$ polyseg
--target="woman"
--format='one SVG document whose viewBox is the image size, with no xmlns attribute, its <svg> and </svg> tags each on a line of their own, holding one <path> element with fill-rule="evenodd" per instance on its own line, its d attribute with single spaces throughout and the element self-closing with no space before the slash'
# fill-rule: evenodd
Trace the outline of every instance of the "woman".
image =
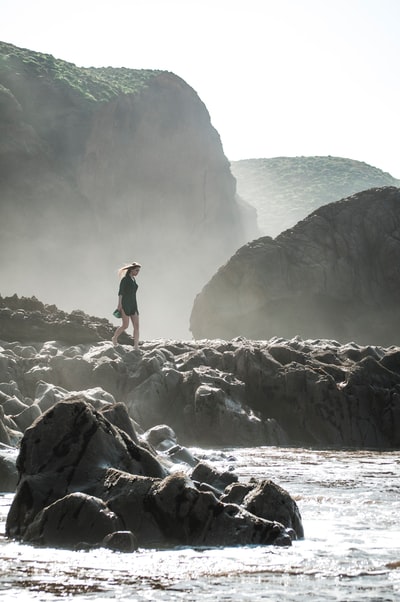
<svg viewBox="0 0 400 602">
<path fill-rule="evenodd" d="M 129 327 L 129 317 L 133 325 L 133 333 L 134 349 L 139 350 L 139 315 L 136 296 L 136 292 L 138 288 L 136 281 L 136 277 L 140 271 L 141 265 L 136 262 L 132 263 L 119 269 L 118 273 L 121 278 L 118 295 L 118 308 L 121 314 L 122 320 L 122 325 L 118 327 L 112 339 L 114 345 L 118 344 L 118 337 Z"/>
</svg>

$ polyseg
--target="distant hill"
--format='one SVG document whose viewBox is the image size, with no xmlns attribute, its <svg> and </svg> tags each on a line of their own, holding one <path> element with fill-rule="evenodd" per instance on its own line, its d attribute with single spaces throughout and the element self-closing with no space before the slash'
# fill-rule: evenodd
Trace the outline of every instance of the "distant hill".
<svg viewBox="0 0 400 602">
<path fill-rule="evenodd" d="M 65 310 L 81 309 L 90 314 L 112 318 L 118 291 L 117 268 L 133 260 L 142 263 L 139 296 L 143 338 L 187 337 L 190 311 L 195 295 L 212 273 L 257 232 L 255 211 L 237 198 L 234 180 L 217 131 L 212 126 L 207 108 L 192 88 L 179 77 L 166 71 L 119 68 L 82 68 L 52 56 L 0 42 L 0 294 L 36 296 Z"/>
<path fill-rule="evenodd" d="M 294 226 L 297 222 L 303 219 L 314 210 L 328 203 L 333 202 L 370 188 L 388 186 L 400 187 L 400 180 L 395 179 L 388 173 L 362 162 L 344 158 L 328 156 L 314 156 L 309 157 L 286 157 L 250 159 L 231 162 L 231 170 L 237 181 L 237 193 L 258 211 L 258 225 L 262 234 L 274 237 L 283 231 Z"/>
</svg>

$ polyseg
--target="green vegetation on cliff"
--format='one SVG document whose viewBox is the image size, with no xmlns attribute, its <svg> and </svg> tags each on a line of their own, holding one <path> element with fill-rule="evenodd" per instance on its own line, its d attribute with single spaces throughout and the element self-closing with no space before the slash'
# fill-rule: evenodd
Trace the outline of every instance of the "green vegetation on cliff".
<svg viewBox="0 0 400 602">
<path fill-rule="evenodd" d="M 156 70 L 139 70 L 124 68 L 105 67 L 101 68 L 89 68 L 79 67 L 71 63 L 55 58 L 51 55 L 20 48 L 0 41 L 0 77 L 7 79 L 7 75 L 15 78 L 18 75 L 39 78 L 70 89 L 86 100 L 93 101 L 106 101 L 123 93 L 128 94 L 134 94 L 141 90 L 148 82 L 152 78 L 161 72 Z"/>
<path fill-rule="evenodd" d="M 291 227 L 321 206 L 341 199 L 370 188 L 389 186 L 400 187 L 400 182 L 387 173 L 363 162 L 339 157 L 327 156 L 313 156 L 309 157 L 284 157 L 251 159 L 231 162 L 232 172 L 237 181 L 237 190 L 239 195 L 257 210 L 260 230 L 264 234 L 275 237 L 281 232 Z"/>
</svg>

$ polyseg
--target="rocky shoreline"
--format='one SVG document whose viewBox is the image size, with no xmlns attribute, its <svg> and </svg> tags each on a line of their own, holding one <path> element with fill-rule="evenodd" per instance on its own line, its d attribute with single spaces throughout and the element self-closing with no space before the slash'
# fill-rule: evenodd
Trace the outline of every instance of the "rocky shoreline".
<svg viewBox="0 0 400 602">
<path fill-rule="evenodd" d="M 284 543 L 303 535 L 299 510 L 288 493 L 266 479 L 259 483 L 241 484 L 232 473 L 220 474 L 189 452 L 188 446 L 220 448 L 238 446 L 270 445 L 396 449 L 400 446 L 400 349 L 323 340 L 279 339 L 256 341 L 243 339 L 187 341 L 161 340 L 142 342 L 139 354 L 125 338 L 116 348 L 111 344 L 112 324 L 76 311 L 69 315 L 34 299 L 0 298 L 0 484 L 3 491 L 17 491 L 7 522 L 7 535 L 35 543 L 75 547 L 79 545 L 106 545 L 131 549 L 157 541 L 160 545 L 239 545 L 249 543 Z M 82 511 L 82 523 L 97 525 L 83 537 L 69 522 Z M 128 517 L 134 499 L 136 515 L 144 519 L 142 535 Z M 277 510 L 282 504 L 289 509 L 282 518 Z M 62 531 L 54 527 L 65 516 Z M 250 503 L 256 490 L 261 499 Z"/>
<path fill-rule="evenodd" d="M 114 347 L 110 340 L 114 329 L 110 322 L 77 312 L 66 314 L 53 306 L 47 306 L 34 299 L 0 299 L 0 393 L 3 412 L 0 443 L 16 445 L 31 422 L 52 405 L 72 393 L 83 392 L 90 398 L 109 403 L 123 403 L 133 421 L 144 431 L 159 424 L 170 425 L 182 445 L 222 447 L 254 445 L 289 445 L 397 449 L 400 445 L 400 348 L 337 342 L 332 340 L 306 340 L 296 337 L 289 340 L 276 337 L 262 341 L 239 338 L 231 340 L 158 340 L 141 342 L 140 353 L 135 352 L 128 336 L 121 337 L 121 345 Z"/>
</svg>

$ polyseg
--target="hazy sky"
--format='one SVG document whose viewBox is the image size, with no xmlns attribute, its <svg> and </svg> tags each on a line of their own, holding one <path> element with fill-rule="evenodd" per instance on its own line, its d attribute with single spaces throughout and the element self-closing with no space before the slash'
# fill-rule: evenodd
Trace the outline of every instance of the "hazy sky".
<svg viewBox="0 0 400 602">
<path fill-rule="evenodd" d="M 194 88 L 209 110 L 212 122 L 220 134 L 226 155 L 231 160 L 258 157 L 332 155 L 364 161 L 400 178 L 399 146 L 400 134 L 400 91 L 399 70 L 400 48 L 400 0 L 67 0 L 0 0 L 0 39 L 15 45 L 50 54 L 81 66 L 106 66 L 161 69 L 174 72 Z"/>
</svg>

